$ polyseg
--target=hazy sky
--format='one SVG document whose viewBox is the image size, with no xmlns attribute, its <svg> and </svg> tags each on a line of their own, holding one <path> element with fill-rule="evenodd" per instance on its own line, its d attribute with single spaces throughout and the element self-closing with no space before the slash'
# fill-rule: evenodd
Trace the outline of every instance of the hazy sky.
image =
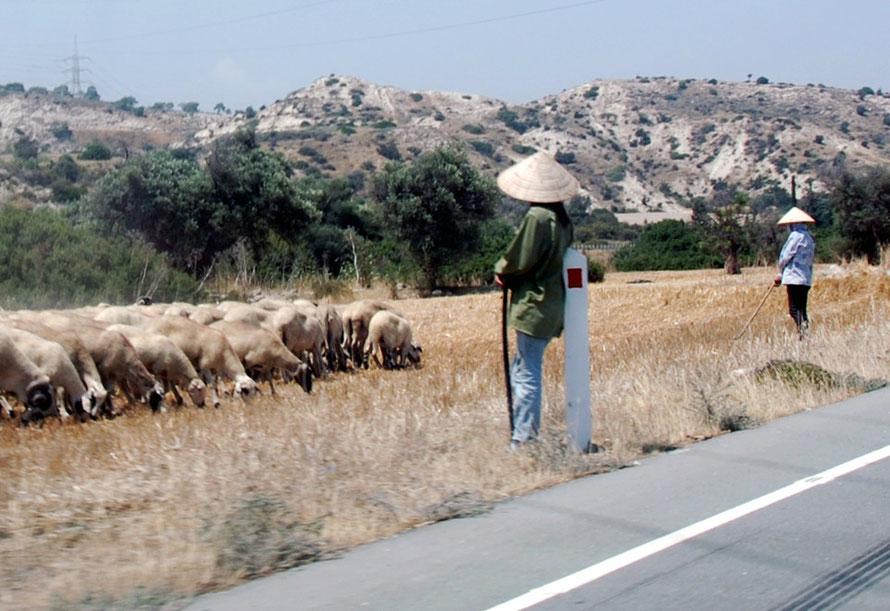
<svg viewBox="0 0 890 611">
<path fill-rule="evenodd" d="M 75 36 L 78 40 L 83 88 L 92 83 L 105 101 L 133 95 L 140 103 L 197 101 L 204 111 L 221 102 L 233 109 L 269 104 L 325 75 L 344 74 L 409 90 L 433 89 L 485 95 L 516 103 L 526 102 L 599 78 L 631 79 L 637 76 L 668 76 L 743 81 L 750 75 L 797 84 L 811 83 L 853 89 L 865 86 L 890 91 L 890 0 L 339 0 L 213 0 L 0 0 L 0 84 L 15 82 L 49 87 L 70 83 Z"/>
</svg>

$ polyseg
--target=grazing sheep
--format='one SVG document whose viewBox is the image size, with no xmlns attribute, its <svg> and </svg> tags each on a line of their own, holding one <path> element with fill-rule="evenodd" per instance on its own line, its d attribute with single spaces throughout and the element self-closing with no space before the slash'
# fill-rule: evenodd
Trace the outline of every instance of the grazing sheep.
<svg viewBox="0 0 890 611">
<path fill-rule="evenodd" d="M 101 377 L 103 385 L 111 394 L 116 386 L 120 387 L 128 402 L 132 405 L 134 395 L 147 402 L 153 411 L 159 410 L 163 401 L 164 389 L 142 363 L 132 345 L 119 332 L 109 331 L 105 328 L 109 324 L 66 312 L 41 312 L 40 321 L 51 328 L 73 332 L 80 337 L 95 363 Z M 103 406 L 109 416 L 116 415 L 110 400 L 107 398 Z"/>
<path fill-rule="evenodd" d="M 329 304 L 319 305 L 318 309 L 324 324 L 326 344 L 326 353 L 328 364 L 328 368 L 332 371 L 345 371 L 348 369 L 347 356 L 343 347 L 344 335 L 343 321 L 339 313 L 333 305 Z"/>
<path fill-rule="evenodd" d="M 67 410 L 59 410 L 60 417 L 67 418 L 68 413 L 75 414 L 83 420 L 87 417 L 87 410 L 95 399 L 88 391 L 68 355 L 68 351 L 58 343 L 44 338 L 30 332 L 7 326 L 5 331 L 18 347 L 23 352 L 48 376 L 54 389 L 62 391 L 62 404 Z"/>
<path fill-rule="evenodd" d="M 63 329 L 54 329 L 39 322 L 39 313 L 24 311 L 8 314 L 3 320 L 5 324 L 11 327 L 32 333 L 45 339 L 59 343 L 66 350 L 67 354 L 88 392 L 87 400 L 82 406 L 91 416 L 95 416 L 99 406 L 105 402 L 108 393 L 102 384 L 101 376 L 89 352 L 78 335 Z"/>
<path fill-rule="evenodd" d="M 372 317 L 369 324 L 369 330 L 365 351 L 368 356 L 372 356 L 378 365 L 386 369 L 399 368 L 405 368 L 407 360 L 417 366 L 420 362 L 422 349 L 416 342 L 412 341 L 412 333 L 410 324 L 406 319 L 391 311 L 381 310 Z M 377 358 L 376 352 L 378 347 L 383 360 L 382 364 Z"/>
<path fill-rule="evenodd" d="M 312 378 L 307 365 L 286 348 L 281 339 L 269 330 L 248 323 L 221 320 L 211 324 L 210 328 L 221 331 L 232 346 L 247 371 L 254 377 L 259 376 L 269 382 L 271 393 L 275 393 L 272 377 L 275 371 L 280 371 L 284 379 L 296 379 L 305 392 L 311 392 Z"/>
<path fill-rule="evenodd" d="M 303 312 L 296 307 L 288 306 L 276 311 L 263 326 L 274 333 L 292 353 L 298 356 L 306 353 L 314 375 L 318 378 L 324 377 L 325 369 L 322 355 L 325 339 L 323 327 L 319 317 Z"/>
<path fill-rule="evenodd" d="M 360 300 L 347 305 L 342 314 L 342 318 L 345 336 L 345 343 L 346 349 L 356 368 L 367 367 L 368 363 L 365 359 L 365 344 L 367 339 L 370 320 L 378 311 L 385 310 L 396 312 L 390 306 L 382 302 L 374 300 Z"/>
<path fill-rule="evenodd" d="M 232 322 L 243 322 L 251 324 L 255 326 L 260 326 L 268 320 L 273 313 L 267 310 L 250 305 L 244 304 L 243 305 L 230 307 L 225 313 L 222 320 Z"/>
<path fill-rule="evenodd" d="M 203 304 L 197 307 L 188 317 L 199 324 L 208 325 L 218 320 L 222 320 L 225 315 L 224 311 L 220 310 L 215 306 Z"/>
<path fill-rule="evenodd" d="M 150 319 L 147 330 L 167 336 L 183 351 L 191 362 L 205 384 L 212 387 L 211 393 L 215 408 L 221 407 L 218 392 L 217 376 L 222 376 L 234 380 L 235 384 L 233 394 L 242 398 L 250 398 L 259 391 L 255 381 L 247 375 L 240 360 L 223 334 L 219 331 L 178 316 L 163 316 Z"/>
<path fill-rule="evenodd" d="M 26 424 L 33 420 L 39 420 L 52 415 L 58 415 L 58 409 L 53 388 L 48 375 L 44 372 L 23 352 L 19 349 L 13 339 L 0 327 L 0 389 L 13 394 L 25 407 L 21 423 Z M 14 413 L 8 412 L 9 418 L 14 417 Z"/>
<path fill-rule="evenodd" d="M 138 310 L 130 307 L 118 306 L 111 306 L 101 310 L 93 316 L 93 319 L 107 324 L 124 324 L 132 326 L 145 327 L 149 319 L 154 317 L 147 313 L 146 306 L 142 306 Z"/>
<path fill-rule="evenodd" d="M 269 311 L 276 311 L 282 307 L 286 307 L 293 304 L 287 301 L 268 298 L 264 298 L 251 304 L 254 306 Z"/>
<path fill-rule="evenodd" d="M 163 384 L 164 390 L 172 392 L 178 405 L 183 405 L 183 400 L 176 386 L 185 388 L 193 404 L 198 407 L 205 407 L 206 386 L 185 354 L 175 343 L 166 336 L 133 326 L 116 324 L 109 326 L 107 330 L 119 332 L 128 340 L 147 369 Z"/>
</svg>

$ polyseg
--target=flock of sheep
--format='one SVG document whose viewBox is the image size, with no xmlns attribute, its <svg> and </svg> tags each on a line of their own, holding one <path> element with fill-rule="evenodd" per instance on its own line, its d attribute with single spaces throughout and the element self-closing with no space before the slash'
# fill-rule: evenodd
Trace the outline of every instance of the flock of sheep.
<svg viewBox="0 0 890 611">
<path fill-rule="evenodd" d="M 341 307 L 318 305 L 306 300 L 286 301 L 266 299 L 251 304 L 229 301 L 213 305 L 180 303 L 162 304 L 146 301 L 130 306 L 100 306 L 71 310 L 0 312 L 0 410 L 12 420 L 17 413 L 6 397 L 12 397 L 23 406 L 22 424 L 53 416 L 85 419 L 116 415 L 111 399 L 119 391 L 131 406 L 137 401 L 148 403 L 154 411 L 162 410 L 169 392 L 180 406 L 185 392 L 195 406 L 202 407 L 209 398 L 215 407 L 220 407 L 218 380 L 231 381 L 231 395 L 247 399 L 259 392 L 258 382 L 267 382 L 275 394 L 273 379 L 298 382 L 304 391 L 311 392 L 313 380 L 334 372 L 367 367 L 371 359 L 385 369 L 420 365 L 421 348 L 413 339 L 410 323 L 389 305 L 381 301 L 360 300 Z"/>
</svg>

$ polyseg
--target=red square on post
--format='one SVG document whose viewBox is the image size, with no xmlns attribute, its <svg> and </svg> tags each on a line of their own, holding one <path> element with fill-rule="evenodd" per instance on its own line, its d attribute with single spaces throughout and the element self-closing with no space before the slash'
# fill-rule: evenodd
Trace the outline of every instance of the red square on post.
<svg viewBox="0 0 890 611">
<path fill-rule="evenodd" d="M 581 268 L 568 268 L 567 271 L 567 280 L 568 284 L 567 288 L 571 289 L 574 288 L 583 288 L 583 277 Z"/>
</svg>

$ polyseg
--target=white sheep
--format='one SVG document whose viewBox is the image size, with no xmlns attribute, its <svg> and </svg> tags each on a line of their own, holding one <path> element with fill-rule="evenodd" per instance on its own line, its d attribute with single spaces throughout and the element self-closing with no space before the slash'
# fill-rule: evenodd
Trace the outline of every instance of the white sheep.
<svg viewBox="0 0 890 611">
<path fill-rule="evenodd" d="M 212 305 L 204 304 L 200 304 L 188 317 L 192 320 L 199 323 L 199 324 L 208 325 L 215 321 L 220 320 L 224 317 L 225 312 Z"/>
<path fill-rule="evenodd" d="M 179 316 L 162 316 L 151 319 L 146 328 L 151 331 L 167 336 L 184 352 L 206 385 L 210 386 L 214 405 L 218 409 L 221 405 L 219 398 L 217 376 L 223 376 L 235 381 L 233 394 L 242 398 L 249 398 L 256 394 L 259 389 L 255 381 L 247 375 L 240 360 L 223 334 L 219 331 Z"/>
<path fill-rule="evenodd" d="M 51 341 L 30 332 L 8 326 L 4 330 L 20 349 L 48 376 L 52 385 L 57 391 L 57 400 L 61 389 L 62 404 L 68 410 L 59 410 L 59 416 L 66 418 L 68 413 L 76 414 L 81 420 L 85 420 L 92 400 L 96 400 L 89 393 L 70 359 L 66 350 L 57 342 Z"/>
<path fill-rule="evenodd" d="M 28 311 L 21 311 L 7 314 L 3 319 L 8 326 L 27 331 L 48 340 L 59 343 L 66 351 L 79 376 L 88 392 L 83 407 L 91 416 L 95 416 L 99 406 L 105 402 L 108 394 L 102 383 L 100 374 L 89 352 L 78 335 L 63 329 L 54 329 L 40 322 L 39 313 Z"/>
<path fill-rule="evenodd" d="M 53 388 L 50 383 L 49 376 L 44 372 L 23 352 L 19 349 L 11 337 L 0 326 L 0 389 L 13 394 L 26 408 L 22 418 L 23 424 L 59 413 Z M 7 413 L 11 417 L 15 414 Z"/>
<path fill-rule="evenodd" d="M 356 368 L 367 367 L 368 363 L 365 359 L 365 344 L 367 339 L 370 320 L 378 311 L 387 310 L 398 313 L 386 303 L 375 300 L 360 300 L 348 304 L 343 311 L 342 318 L 345 338 L 344 342 L 346 349 Z"/>
<path fill-rule="evenodd" d="M 119 332 L 128 340 L 145 366 L 164 385 L 164 390 L 172 392 L 178 405 L 182 405 L 183 400 L 178 391 L 178 385 L 184 388 L 195 406 L 204 407 L 206 396 L 206 386 L 185 354 L 172 340 L 163 335 L 132 326 L 115 324 L 108 327 L 109 331 Z"/>
<path fill-rule="evenodd" d="M 386 369 L 399 368 L 404 368 L 409 360 L 414 366 L 419 365 L 422 351 L 420 345 L 413 341 L 410 323 L 404 318 L 393 312 L 386 310 L 380 310 L 370 319 L 368 337 L 366 343 L 365 352 L 368 357 L 372 356 L 378 365 Z M 382 359 L 382 364 L 376 353 L 379 348 Z"/>
<path fill-rule="evenodd" d="M 308 366 L 288 349 L 280 338 L 269 330 L 248 323 L 221 320 L 210 324 L 210 328 L 221 331 L 232 346 L 247 371 L 256 379 L 263 378 L 269 382 L 271 393 L 275 393 L 272 377 L 275 371 L 279 371 L 284 379 L 296 379 L 305 392 L 311 392 L 312 379 Z"/>
<path fill-rule="evenodd" d="M 277 310 L 262 326 L 273 332 L 293 354 L 300 356 L 306 353 L 314 375 L 319 378 L 323 377 L 325 370 L 322 354 L 325 341 L 325 336 L 321 320 L 317 316 L 306 313 L 293 306 L 288 306 Z"/>
<path fill-rule="evenodd" d="M 147 402 L 153 411 L 161 410 L 164 393 L 163 387 L 146 368 L 142 363 L 133 347 L 121 333 L 106 330 L 109 324 L 66 312 L 41 312 L 40 321 L 51 328 L 69 331 L 78 335 L 89 352 L 100 374 L 104 386 L 111 394 L 118 385 L 131 405 L 135 396 Z M 108 398 L 103 406 L 109 416 L 117 415 Z"/>
</svg>

